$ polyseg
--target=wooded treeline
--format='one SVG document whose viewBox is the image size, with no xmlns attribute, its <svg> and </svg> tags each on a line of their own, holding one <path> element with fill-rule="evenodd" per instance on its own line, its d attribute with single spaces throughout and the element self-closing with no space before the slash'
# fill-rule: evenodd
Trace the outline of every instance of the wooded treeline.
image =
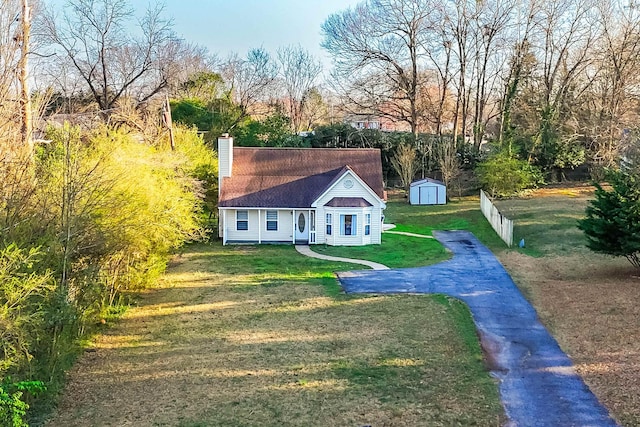
<svg viewBox="0 0 640 427">
<path fill-rule="evenodd" d="M 569 1 L 539 0 L 368 0 L 353 8 L 330 16 L 323 25 L 324 47 L 333 55 L 336 65 L 333 72 L 334 84 L 349 104 L 407 124 L 415 135 L 421 132 L 452 136 L 451 141 L 465 139 L 478 154 L 486 142 L 492 143 L 492 150 L 507 163 L 515 159 L 521 161 L 520 168 L 537 167 L 550 179 L 561 179 L 563 171 L 588 162 L 595 177 L 600 179 L 602 168 L 615 166 L 637 143 L 639 57 L 640 43 L 640 10 L 634 1 L 573 0 Z"/>
<path fill-rule="evenodd" d="M 545 181 L 563 180 L 567 171 L 581 166 L 595 179 L 602 179 L 606 168 L 617 167 L 621 159 L 637 153 L 640 11 L 634 1 L 575 0 L 564 2 L 549 0 L 369 0 L 328 17 L 323 25 L 323 47 L 333 56 L 333 68 L 320 86 L 318 63 L 297 47 L 273 56 L 259 48 L 245 57 L 218 61 L 207 73 L 197 75 L 179 90 L 175 105 L 178 120 L 197 125 L 203 130 L 232 132 L 240 145 L 272 145 L 323 146 L 314 135 L 299 137 L 300 131 L 313 131 L 348 144 L 380 147 L 385 154 L 390 180 L 406 173 L 390 166 L 403 140 L 413 148 L 416 154 L 403 162 L 419 176 L 436 175 L 446 181 L 460 175 L 461 169 L 475 170 L 479 183 L 494 194 L 504 194 Z M 376 130 L 352 130 L 346 139 L 344 125 L 354 113 L 390 123 L 396 128 L 407 130 L 409 138 L 382 134 Z M 493 180 L 496 171 L 506 169 L 508 180 Z M 514 186 L 502 186 L 504 182 L 521 182 Z"/>
<path fill-rule="evenodd" d="M 163 90 L 171 95 L 175 121 L 196 126 L 212 142 L 219 133 L 230 132 L 240 145 L 315 146 L 313 139 L 301 137 L 325 125 L 324 134 L 332 132 L 338 137 L 349 115 L 359 114 L 385 120 L 414 135 L 409 143 L 415 149 L 419 175 L 452 175 L 443 169 L 472 167 L 494 155 L 494 162 L 511 164 L 531 182 L 563 179 L 565 171 L 587 164 L 595 178 L 603 177 L 602 169 L 614 166 L 636 146 L 638 103 L 637 87 L 640 13 L 634 1 L 573 0 L 564 2 L 545 0 L 369 0 L 328 17 L 322 26 L 323 46 L 333 57 L 333 68 L 323 72 L 321 62 L 300 46 L 285 46 L 272 53 L 260 48 L 222 58 L 216 57 L 176 36 L 161 7 L 154 6 L 138 17 L 138 34 L 127 31 L 134 15 L 126 0 L 73 0 L 63 13 L 43 10 L 33 26 L 43 57 L 38 57 L 40 90 L 53 90 L 52 108 L 71 113 L 93 108 L 108 112 L 123 95 L 142 104 Z M 484 186 L 491 177 L 482 175 L 486 167 L 477 171 Z M 402 138 L 376 136 L 376 140 L 397 140 Z M 352 141 L 372 138 L 355 135 Z M 400 144 L 391 144 L 392 156 Z"/>
</svg>

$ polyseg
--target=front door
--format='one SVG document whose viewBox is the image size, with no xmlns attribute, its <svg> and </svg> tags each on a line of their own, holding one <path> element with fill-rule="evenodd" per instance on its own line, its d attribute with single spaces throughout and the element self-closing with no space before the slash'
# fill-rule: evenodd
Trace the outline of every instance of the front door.
<svg viewBox="0 0 640 427">
<path fill-rule="evenodd" d="M 296 242 L 301 242 L 308 243 L 309 237 L 309 221 L 308 214 L 305 210 L 301 212 L 296 212 L 295 234 L 295 238 Z"/>
</svg>

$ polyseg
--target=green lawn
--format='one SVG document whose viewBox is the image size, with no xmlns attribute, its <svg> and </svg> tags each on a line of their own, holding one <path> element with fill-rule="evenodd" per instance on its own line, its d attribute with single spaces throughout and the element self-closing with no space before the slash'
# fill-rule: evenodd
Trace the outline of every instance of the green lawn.
<svg viewBox="0 0 640 427">
<path fill-rule="evenodd" d="M 431 235 L 433 230 L 467 230 L 472 232 L 477 238 L 494 251 L 505 249 L 506 245 L 502 242 L 483 215 L 480 210 L 479 197 L 466 197 L 450 201 L 445 205 L 423 206 L 412 206 L 403 198 L 390 199 L 385 210 L 385 223 L 396 224 L 395 231 L 404 231 L 422 234 Z"/>
<path fill-rule="evenodd" d="M 359 259 L 369 260 L 381 263 L 391 268 L 403 268 L 428 265 L 448 259 L 450 256 L 442 245 L 434 239 L 427 239 L 384 233 L 382 237 L 382 245 L 357 246 L 353 247 L 318 245 L 312 247 L 313 251 L 321 254 Z"/>
<path fill-rule="evenodd" d="M 497 201 L 496 205 L 505 216 L 515 221 L 514 230 L 514 241 L 519 242 L 521 238 L 525 238 L 525 248 L 520 251 L 531 256 L 539 257 L 549 255 L 561 255 L 581 253 L 589 254 L 584 233 L 577 228 L 577 221 L 585 216 L 585 210 L 589 200 L 594 197 L 589 193 L 577 193 L 550 195 L 533 199 L 527 198 L 510 199 Z"/>
<path fill-rule="evenodd" d="M 397 226 L 391 231 L 402 231 L 431 236 L 433 230 L 469 230 L 486 245 L 494 251 L 504 250 L 507 246 L 500 240 L 480 211 L 478 197 L 471 197 L 449 202 L 445 205 L 431 206 L 412 206 L 403 198 L 394 198 L 389 200 L 385 212 L 385 223 L 391 223 Z M 355 247 L 346 247 L 319 245 L 311 247 L 315 251 L 327 255 L 369 260 L 383 264 L 391 268 L 400 268 L 421 266 L 433 264 L 447 259 L 449 255 L 439 242 L 433 239 L 428 239 L 383 233 L 381 246 L 375 245 Z"/>
<path fill-rule="evenodd" d="M 96 353 L 89 353 L 90 362 L 73 374 L 53 424 L 69 426 L 142 424 L 147 425 L 206 426 L 390 425 L 433 426 L 479 426 L 500 425 L 503 415 L 496 384 L 487 372 L 469 311 L 461 302 L 439 295 L 397 295 L 375 296 L 342 294 L 332 271 L 359 267 L 341 263 L 332 263 L 300 256 L 292 246 L 229 246 L 213 245 L 192 245 L 172 263 L 159 288 L 144 295 L 139 305 L 128 311 L 121 322 L 96 342 Z"/>
</svg>

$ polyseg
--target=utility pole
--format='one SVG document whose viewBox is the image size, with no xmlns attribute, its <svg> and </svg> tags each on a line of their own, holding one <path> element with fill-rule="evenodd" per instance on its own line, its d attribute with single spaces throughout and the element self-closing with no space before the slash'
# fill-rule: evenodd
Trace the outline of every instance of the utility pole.
<svg viewBox="0 0 640 427">
<path fill-rule="evenodd" d="M 28 82 L 28 59 L 30 39 L 31 19 L 31 9 L 27 0 L 22 0 L 21 23 L 21 55 L 19 63 L 21 93 L 20 100 L 22 116 L 21 131 L 22 145 L 28 149 L 29 157 L 33 157 L 33 139 L 32 134 L 33 132 L 31 104 Z"/>
<path fill-rule="evenodd" d="M 175 142 L 172 123 L 171 108 L 169 99 L 167 94 L 165 100 L 163 107 L 163 120 L 169 132 L 169 137 L 171 150 L 175 152 Z"/>
</svg>

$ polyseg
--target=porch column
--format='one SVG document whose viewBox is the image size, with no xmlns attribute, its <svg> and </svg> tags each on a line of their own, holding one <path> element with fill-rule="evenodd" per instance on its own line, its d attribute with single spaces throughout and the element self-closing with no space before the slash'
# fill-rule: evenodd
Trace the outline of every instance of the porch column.
<svg viewBox="0 0 640 427">
<path fill-rule="evenodd" d="M 261 244 L 261 209 L 258 209 L 258 243 Z"/>
<path fill-rule="evenodd" d="M 222 235 L 223 245 L 226 245 L 227 239 L 227 220 L 226 222 L 227 214 L 227 210 L 225 209 L 222 210 L 223 215 L 222 228 L 223 226 Z"/>
<path fill-rule="evenodd" d="M 296 224 L 296 220 L 295 215 L 296 213 L 294 208 L 292 211 L 292 243 L 295 245 Z"/>
</svg>

